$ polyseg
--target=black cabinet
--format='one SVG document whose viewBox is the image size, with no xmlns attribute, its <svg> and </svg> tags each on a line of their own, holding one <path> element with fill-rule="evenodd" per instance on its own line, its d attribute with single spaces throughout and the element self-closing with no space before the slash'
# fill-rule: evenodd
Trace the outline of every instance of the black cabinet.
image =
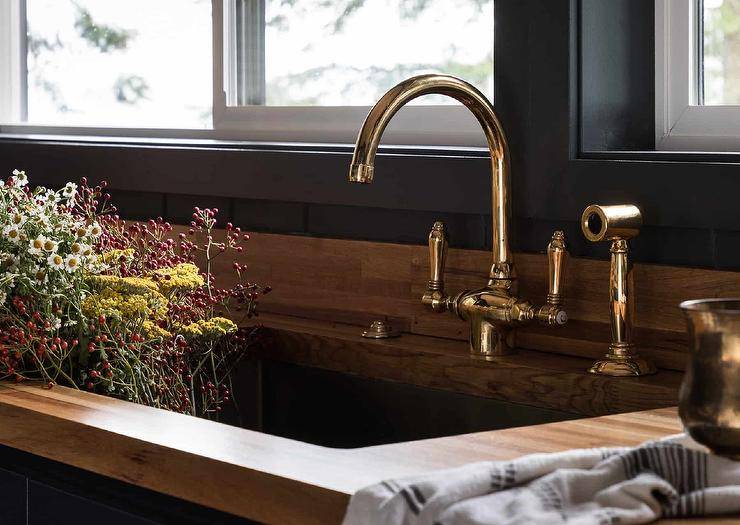
<svg viewBox="0 0 740 525">
<path fill-rule="evenodd" d="M 0 525 L 77 525 L 87 523 L 100 523 L 106 525 L 247 525 L 253 522 L 152 491 L 0 445 Z"/>
<path fill-rule="evenodd" d="M 27 525 L 78 525 L 89 520 L 107 525 L 155 525 L 155 522 L 134 515 L 92 500 L 34 481 L 28 481 L 28 518 Z"/>
<path fill-rule="evenodd" d="M 27 479 L 23 476 L 4 469 L 0 468 L 0 525 L 26 525 L 27 513 L 27 498 L 28 484 Z"/>
</svg>

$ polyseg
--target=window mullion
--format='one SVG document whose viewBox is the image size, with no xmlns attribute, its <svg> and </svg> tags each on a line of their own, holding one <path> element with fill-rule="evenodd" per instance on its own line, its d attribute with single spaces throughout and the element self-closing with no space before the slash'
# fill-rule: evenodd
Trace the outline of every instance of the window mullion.
<svg viewBox="0 0 740 525">
<path fill-rule="evenodd" d="M 264 105 L 266 100 L 265 77 L 265 0 L 236 0 L 235 11 L 235 43 L 237 47 L 236 60 L 236 100 L 239 105 Z"/>
<path fill-rule="evenodd" d="M 26 0 L 8 0 L 0 3 L 0 122 L 23 122 L 27 120 L 27 69 Z"/>
</svg>

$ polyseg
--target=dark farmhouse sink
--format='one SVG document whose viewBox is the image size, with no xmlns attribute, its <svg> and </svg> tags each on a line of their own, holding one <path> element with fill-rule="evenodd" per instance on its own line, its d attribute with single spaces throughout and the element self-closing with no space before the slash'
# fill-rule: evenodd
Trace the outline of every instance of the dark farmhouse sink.
<svg viewBox="0 0 740 525">
<path fill-rule="evenodd" d="M 264 360 L 247 363 L 240 372 L 235 387 L 240 416 L 227 414 L 228 422 L 270 434 L 330 447 L 351 448 L 553 422 L 581 417 L 578 415 L 451 392 L 374 379 L 273 361 Z"/>
</svg>

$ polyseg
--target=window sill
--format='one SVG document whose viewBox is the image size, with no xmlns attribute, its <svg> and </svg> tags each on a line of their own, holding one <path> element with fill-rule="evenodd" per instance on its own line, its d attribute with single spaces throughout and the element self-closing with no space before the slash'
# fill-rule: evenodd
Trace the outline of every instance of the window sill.
<svg viewBox="0 0 740 525">
<path fill-rule="evenodd" d="M 312 153 L 341 153 L 352 154 L 355 144 L 337 143 L 286 142 L 231 140 L 197 138 L 123 136 L 17 133 L 0 133 L 0 142 L 17 142 L 79 146 L 114 146 L 177 149 L 191 149 L 263 151 L 278 151 Z M 486 147 L 394 145 L 379 146 L 378 155 L 388 155 L 446 157 L 464 157 L 485 158 L 490 156 Z"/>
<path fill-rule="evenodd" d="M 686 151 L 582 151 L 575 160 L 628 161 L 653 162 L 657 163 L 662 162 L 696 163 L 698 166 L 702 164 L 740 164 L 740 152 L 716 152 Z"/>
</svg>

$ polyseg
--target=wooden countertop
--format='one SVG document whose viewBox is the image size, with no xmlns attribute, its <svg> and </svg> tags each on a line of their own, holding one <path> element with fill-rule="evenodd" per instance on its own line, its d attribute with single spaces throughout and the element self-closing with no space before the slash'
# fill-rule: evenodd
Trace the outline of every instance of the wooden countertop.
<svg viewBox="0 0 740 525">
<path fill-rule="evenodd" d="M 340 523 L 350 495 L 360 488 L 387 478 L 412 475 L 480 460 L 509 459 L 528 453 L 561 451 L 576 447 L 633 445 L 681 431 L 675 408 L 670 408 L 427 440 L 347 450 L 326 448 L 215 423 L 61 387 L 49 390 L 33 384 L 0 384 L 0 443 L 11 447 L 223 511 L 267 523 L 296 524 Z"/>
<path fill-rule="evenodd" d="M 589 416 L 639 411 L 676 405 L 683 372 L 660 370 L 658 374 L 636 378 L 617 378 L 587 373 L 593 359 L 521 349 L 510 355 L 497 357 L 490 361 L 471 359 L 468 342 L 406 333 L 398 338 L 372 340 L 361 337 L 364 327 L 351 324 L 321 321 L 268 313 L 258 318 L 269 335 L 268 342 L 260 352 L 260 356 L 269 359 L 356 375 L 473 395 Z"/>
</svg>

